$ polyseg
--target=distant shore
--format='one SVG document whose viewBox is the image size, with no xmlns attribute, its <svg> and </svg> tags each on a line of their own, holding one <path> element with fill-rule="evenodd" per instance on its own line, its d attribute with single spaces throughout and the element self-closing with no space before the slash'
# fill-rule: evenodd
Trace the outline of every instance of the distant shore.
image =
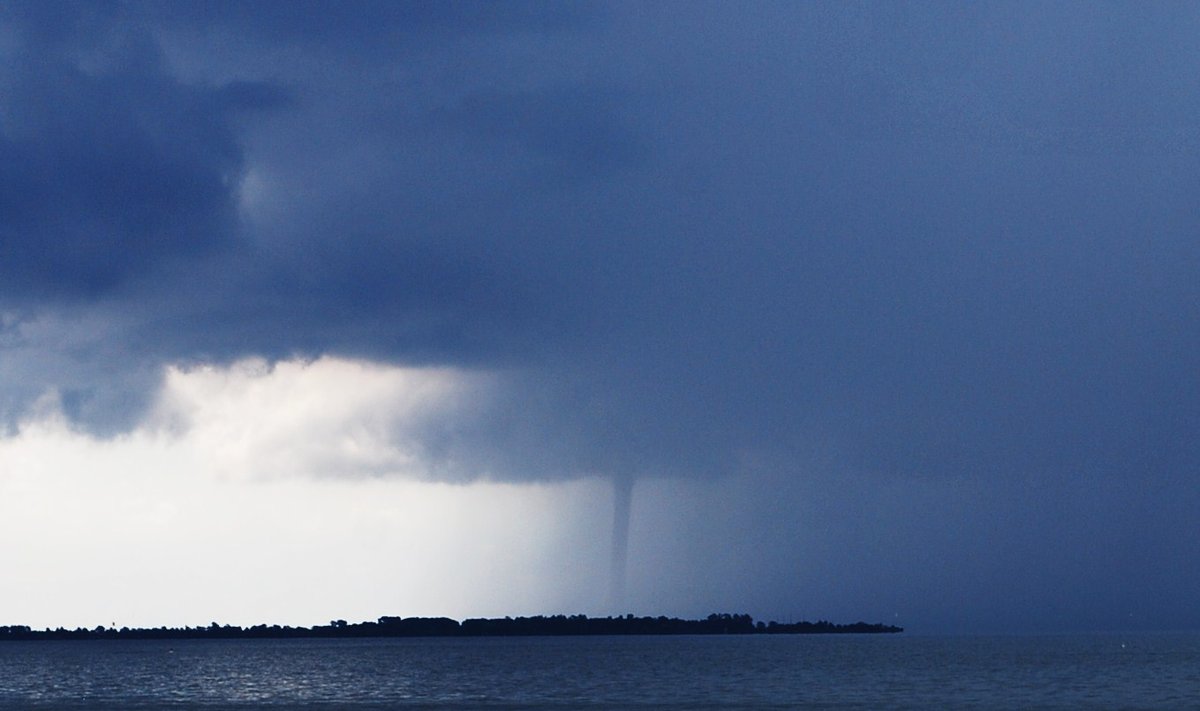
<svg viewBox="0 0 1200 711">
<path fill-rule="evenodd" d="M 584 615 L 566 615 L 467 619 L 461 622 L 445 617 L 382 617 L 374 622 L 349 623 L 343 620 L 331 621 L 329 625 L 297 627 L 262 624 L 246 627 L 217 624 L 197 627 L 120 628 L 108 627 L 36 630 L 24 625 L 0 626 L 0 641 L 39 640 L 170 639 L 263 639 L 318 638 L 462 637 L 630 635 L 737 635 L 762 634 L 861 634 L 900 633 L 903 627 L 861 622 L 838 624 L 825 621 L 786 623 L 754 621 L 749 614 L 713 614 L 703 619 L 693 620 L 663 617 L 636 617 L 632 615 L 590 618 Z"/>
</svg>

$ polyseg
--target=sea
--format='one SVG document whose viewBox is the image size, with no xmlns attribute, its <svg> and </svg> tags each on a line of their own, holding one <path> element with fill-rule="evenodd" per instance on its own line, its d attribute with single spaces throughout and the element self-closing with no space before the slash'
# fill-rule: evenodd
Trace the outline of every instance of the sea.
<svg viewBox="0 0 1200 711">
<path fill-rule="evenodd" d="M 808 635 L 446 638 L 290 640 L 34 641 L 0 643 L 0 709 L 245 709 L 269 707 L 299 709 L 1200 709 L 1200 633 L 1118 634 L 971 637 L 903 635 Z"/>
</svg>

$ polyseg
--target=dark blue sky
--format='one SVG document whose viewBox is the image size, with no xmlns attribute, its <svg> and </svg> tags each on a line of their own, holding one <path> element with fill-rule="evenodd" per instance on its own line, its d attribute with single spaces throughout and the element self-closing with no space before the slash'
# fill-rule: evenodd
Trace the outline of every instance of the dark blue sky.
<svg viewBox="0 0 1200 711">
<path fill-rule="evenodd" d="M 1072 627 L 1197 626 L 1200 429 L 1200 50 L 1200 11 L 1186 3 L 247 3 L 8 3 L 0 13 L 0 408 L 14 425 L 50 387 L 79 426 L 104 437 L 136 429 L 167 365 L 332 355 L 402 365 L 452 366 L 498 374 L 502 393 L 486 412 L 430 433 L 430 449 L 456 461 L 453 479 L 556 480 L 592 475 L 728 481 L 740 506 L 719 530 L 686 521 L 664 535 L 697 540 L 696 576 L 705 547 L 733 546 L 749 603 L 771 611 L 797 604 L 800 570 L 848 585 L 842 598 L 869 608 L 899 594 L 927 626 L 983 628 L 1005 619 Z"/>
</svg>

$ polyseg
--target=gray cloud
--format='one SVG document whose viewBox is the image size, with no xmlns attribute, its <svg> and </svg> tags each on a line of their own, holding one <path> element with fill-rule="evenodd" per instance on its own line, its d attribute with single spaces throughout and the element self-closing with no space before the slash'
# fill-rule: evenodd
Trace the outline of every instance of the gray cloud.
<svg viewBox="0 0 1200 711">
<path fill-rule="evenodd" d="M 254 36 L 259 41 L 308 45 L 323 44 L 347 50 L 399 40 L 413 41 L 430 34 L 439 39 L 463 35 L 503 33 L 533 33 L 572 29 L 588 23 L 599 11 L 593 4 L 587 2 L 556 6 L 522 0 L 500 4 L 477 0 L 450 4 L 419 2 L 396 3 L 377 0 L 368 0 L 347 6 L 312 0 L 270 5 L 242 0 L 222 0 L 169 8 L 153 2 L 128 3 L 132 16 L 147 17 L 158 24 L 208 29 L 215 26 Z"/>
<path fill-rule="evenodd" d="M 434 114 L 439 124 L 456 130 L 490 148 L 511 143 L 523 153 L 541 161 L 531 166 L 541 180 L 611 177 L 614 172 L 637 163 L 646 151 L 643 142 L 621 117 L 623 104 L 631 103 L 634 98 L 620 93 L 580 87 L 555 87 L 535 92 L 474 94 Z"/>
<path fill-rule="evenodd" d="M 3 252 L 3 291 L 11 297 L 92 299 L 146 273 L 165 260 L 194 258 L 230 248 L 236 239 L 235 194 L 244 158 L 231 121 L 239 111 L 278 105 L 286 98 L 277 88 L 246 82 L 218 87 L 188 86 L 167 74 L 153 39 L 138 30 L 97 20 L 88 47 L 65 44 L 46 29 L 44 16 L 22 24 L 18 46 L 11 53 L 2 88 L 6 105 L 1 143 L 0 248 Z"/>
</svg>

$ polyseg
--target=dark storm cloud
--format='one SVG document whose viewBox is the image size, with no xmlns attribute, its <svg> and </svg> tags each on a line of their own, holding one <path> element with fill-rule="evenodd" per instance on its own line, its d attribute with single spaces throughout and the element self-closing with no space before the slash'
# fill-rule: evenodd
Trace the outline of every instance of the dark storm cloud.
<svg viewBox="0 0 1200 711">
<path fill-rule="evenodd" d="M 87 31 L 63 19 L 64 31 L 53 33 L 53 21 L 66 10 L 54 4 L 25 16 L 16 12 L 17 46 L 9 53 L 3 84 L 3 131 L 0 140 L 0 289 L 8 298 L 93 298 L 147 272 L 165 260 L 195 257 L 230 248 L 236 238 L 234 195 L 243 161 L 232 123 L 238 112 L 277 106 L 287 99 L 278 88 L 246 82 L 217 87 L 188 86 L 166 73 L 156 43 L 141 31 L 112 23 L 98 13 L 83 13 Z M 72 45 L 70 29 L 89 38 Z"/>
<path fill-rule="evenodd" d="M 386 0 L 365 0 L 350 4 L 305 0 L 286 3 L 263 3 L 246 0 L 222 0 L 215 2 L 182 4 L 172 7 L 152 2 L 128 3 L 133 13 L 167 25 L 189 25 L 203 28 L 221 26 L 271 42 L 342 45 L 383 42 L 422 34 L 440 37 L 480 33 L 521 33 L 571 29 L 585 24 L 598 13 L 595 5 L 586 2 L 550 5 L 524 1 L 497 3 L 478 0 L 451 3 L 433 2 L 390 2 Z"/>
<path fill-rule="evenodd" d="M 325 353 L 492 369 L 506 374 L 509 397 L 483 419 L 429 432 L 429 448 L 490 476 L 518 479 L 590 473 L 718 475 L 765 456 L 787 479 L 829 460 L 876 481 L 1052 481 L 1059 501 L 1074 481 L 1145 481 L 1166 497 L 1190 487 L 1200 458 L 1200 281 L 1199 140 L 1200 70 L 1192 45 L 1200 24 L 1190 5 L 1074 4 L 727 4 L 649 5 L 208 3 L 191 5 L 58 6 L 25 23 L 5 70 L 0 205 L 3 293 L 10 303 L 67 294 L 77 301 L 62 323 L 111 322 L 120 336 L 70 342 L 78 361 L 135 364 Z M 1188 523 L 1172 507 L 1161 537 Z M 1089 522 L 1084 505 L 1070 510 L 1071 523 Z M 1116 507 L 1115 484 L 1095 509 Z M 1110 543 L 1134 524 L 1121 516 Z"/>
<path fill-rule="evenodd" d="M 637 163 L 646 149 L 641 138 L 627 126 L 627 121 L 622 116 L 622 105 L 637 100 L 620 92 L 607 92 L 589 87 L 555 87 L 535 92 L 474 94 L 435 114 L 435 120 L 441 125 L 461 131 L 471 138 L 489 144 L 511 143 L 541 161 L 532 167 L 542 180 L 610 177 L 613 172 Z"/>
<path fill-rule="evenodd" d="M 1071 11 L 992 6 L 982 9 L 764 7 L 758 47 L 744 18 L 704 6 L 707 32 L 728 23 L 720 51 L 703 51 L 671 18 L 643 14 L 664 46 L 681 54 L 612 42 L 612 24 L 545 14 L 538 5 L 186 5 L 176 12 L 130 4 L 104 14 L 105 42 L 64 30 L 67 12 L 43 13 L 28 24 L 9 82 L 4 149 L 4 287 L 10 295 L 67 294 L 78 298 L 135 278 L 172 285 L 165 307 L 189 314 L 188 329 L 164 331 L 162 315 L 137 336 L 162 357 L 338 352 L 423 362 L 533 366 L 533 379 L 563 384 L 544 395 L 544 414 L 522 410 L 549 439 L 576 442 L 553 467 L 684 472 L 727 469 L 739 451 L 837 440 L 862 466 L 907 473 L 1133 466 L 1151 456 L 1186 461 L 1195 453 L 1179 429 L 1193 421 L 1192 337 L 1184 326 L 1195 294 L 1193 149 L 1197 97 L 1182 39 L 1169 12 L 1132 13 L 1114 6 L 1076 26 Z M 234 203 L 247 158 L 236 114 L 262 106 L 301 125 L 328 86 L 272 68 L 308 102 L 288 105 L 277 87 L 245 81 L 211 86 L 173 79 L 153 38 L 154 23 L 203 29 L 208 23 L 268 47 L 320 43 L 323 62 L 355 58 L 343 125 L 314 124 L 296 134 L 303 142 L 257 149 L 263 160 L 281 163 L 316 198 L 294 207 L 298 217 L 266 228 L 239 224 Z M 360 63 L 376 57 L 458 79 L 433 91 L 423 79 L 356 91 Z M 386 42 L 357 47 L 360 38 L 446 31 L 474 42 L 392 59 Z M 376 152 L 385 164 L 360 185 L 327 167 L 339 150 Z M 463 77 L 462 56 L 517 68 L 482 88 Z M 555 73 L 553 50 L 579 52 L 578 67 Z M 514 60 L 510 36 L 538 37 Z"/>
</svg>

